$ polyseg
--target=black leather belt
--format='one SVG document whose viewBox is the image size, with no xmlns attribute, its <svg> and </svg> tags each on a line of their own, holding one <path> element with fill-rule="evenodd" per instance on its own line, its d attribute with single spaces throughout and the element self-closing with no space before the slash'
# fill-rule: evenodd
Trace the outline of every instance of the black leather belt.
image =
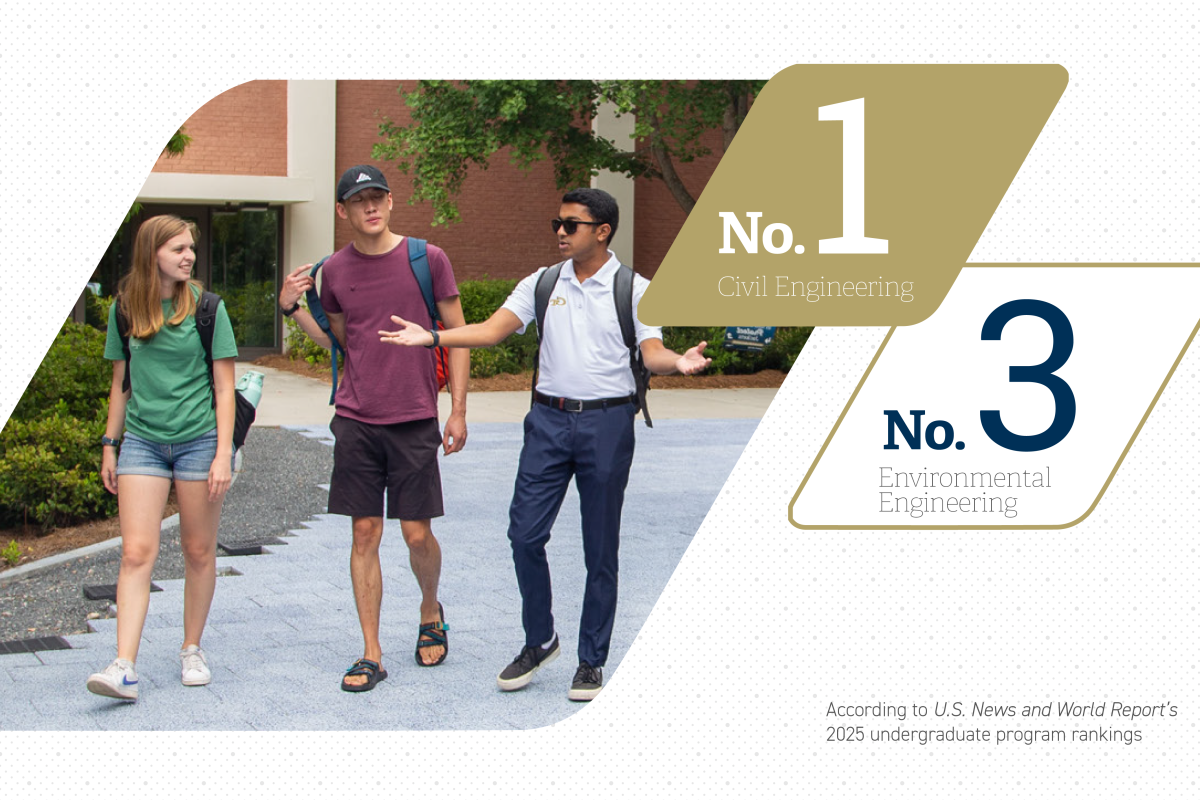
<svg viewBox="0 0 1200 800">
<path fill-rule="evenodd" d="M 549 396 L 539 392 L 535 392 L 534 397 L 535 402 L 560 410 L 572 412 L 579 412 L 619 406 L 635 402 L 636 396 L 632 395 L 623 397 L 588 400 L 579 400 Z"/>
</svg>

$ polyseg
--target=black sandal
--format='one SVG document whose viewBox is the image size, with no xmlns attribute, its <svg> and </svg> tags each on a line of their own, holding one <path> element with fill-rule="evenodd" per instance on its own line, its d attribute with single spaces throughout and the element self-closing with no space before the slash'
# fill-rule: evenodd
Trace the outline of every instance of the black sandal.
<svg viewBox="0 0 1200 800">
<path fill-rule="evenodd" d="M 345 673 L 341 685 L 342 691 L 353 692 L 363 692 L 372 690 L 380 682 L 386 679 L 388 674 L 377 662 L 364 658 L 360 658 Z M 364 684 L 347 684 L 344 677 L 360 675 L 366 676 L 367 680 Z"/>
<path fill-rule="evenodd" d="M 445 623 L 444 610 L 439 601 L 439 608 L 440 622 L 423 623 L 419 627 L 419 635 L 415 653 L 415 659 L 418 665 L 424 667 L 432 667 L 442 664 L 445 660 L 448 653 L 448 640 L 447 633 L 449 626 Z M 441 657 L 433 662 L 424 662 L 421 657 L 421 648 L 439 646 L 444 648 Z"/>
</svg>

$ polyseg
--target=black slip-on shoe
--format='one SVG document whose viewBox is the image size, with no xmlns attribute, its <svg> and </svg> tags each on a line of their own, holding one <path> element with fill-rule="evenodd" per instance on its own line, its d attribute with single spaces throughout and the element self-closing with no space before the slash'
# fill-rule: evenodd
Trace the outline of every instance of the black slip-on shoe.
<svg viewBox="0 0 1200 800">
<path fill-rule="evenodd" d="M 499 688 L 503 691 L 515 691 L 523 688 L 530 683 L 535 672 L 543 666 L 551 662 L 558 656 L 560 649 L 558 638 L 556 634 L 549 647 L 528 646 L 524 647 L 515 659 L 498 675 L 497 682 Z"/>
</svg>

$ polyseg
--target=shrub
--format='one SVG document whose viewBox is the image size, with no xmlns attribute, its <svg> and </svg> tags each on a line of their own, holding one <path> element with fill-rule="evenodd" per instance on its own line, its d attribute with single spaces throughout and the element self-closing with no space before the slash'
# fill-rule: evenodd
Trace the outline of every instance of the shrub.
<svg viewBox="0 0 1200 800">
<path fill-rule="evenodd" d="M 11 525 L 33 521 L 48 529 L 58 524 L 109 516 L 116 512 L 116 500 L 104 490 L 99 479 L 102 450 L 98 442 L 105 429 L 112 367 L 103 357 L 105 334 L 90 326 L 67 322 L 63 325 L 0 436 L 0 522 Z M 102 301 L 96 305 L 96 313 L 107 312 L 107 305 Z"/>
<path fill-rule="evenodd" d="M 107 328 L 110 308 L 114 301 L 114 297 L 103 297 L 87 292 L 85 299 L 85 323 L 104 332 Z"/>
<path fill-rule="evenodd" d="M 472 349 L 471 354 L 471 376 L 479 378 L 491 377 L 499 374 L 520 373 L 533 369 L 533 356 L 537 343 L 535 326 L 531 326 L 525 333 L 519 336 L 515 335 L 492 347 Z"/>
<path fill-rule="evenodd" d="M 103 358 L 105 334 L 90 326 L 67 321 L 62 327 L 13 412 L 12 418 L 27 420 L 42 416 L 50 412 L 91 419 L 99 403 L 108 397 L 112 374 L 112 363 Z"/>
<path fill-rule="evenodd" d="M 524 372 L 533 369 L 533 357 L 537 347 L 536 325 L 530 325 L 523 334 L 511 336 L 494 346 L 472 350 L 471 377 L 489 377 L 500 374 Z M 501 306 L 519 282 L 509 279 L 482 279 L 465 281 L 459 284 L 460 296 L 467 324 L 485 321 Z"/>
<path fill-rule="evenodd" d="M 313 366 L 328 370 L 330 366 L 330 357 L 331 351 L 315 343 L 299 326 L 291 317 L 284 317 L 285 340 L 287 347 L 287 354 L 291 360 L 302 360 Z M 302 307 L 307 308 L 306 302 L 302 297 L 301 302 Z M 339 360 L 339 367 L 343 364 Z"/>
<path fill-rule="evenodd" d="M 287 354 L 291 360 L 302 360 L 311 364 L 328 366 L 329 358 L 329 351 L 313 342 L 310 338 L 291 317 L 284 317 L 284 336 Z M 302 299 L 301 306 L 308 307 Z"/>
<path fill-rule="evenodd" d="M 472 324 L 485 321 L 501 306 L 518 283 L 516 280 L 486 279 L 468 280 L 459 283 L 460 298 L 466 322 Z"/>
<path fill-rule="evenodd" d="M 19 561 L 22 555 L 20 547 L 15 540 L 10 540 L 9 544 L 0 551 L 0 557 L 10 566 L 15 566 Z"/>
<path fill-rule="evenodd" d="M 98 443 L 106 424 L 107 403 L 102 402 L 88 419 L 79 419 L 57 413 L 30 420 L 11 419 L 0 435 L 0 520 L 9 525 L 36 522 L 46 529 L 87 519 L 107 517 L 116 513 L 116 498 L 105 491 L 99 478 L 102 450 Z"/>
<path fill-rule="evenodd" d="M 763 351 L 762 369 L 778 369 L 785 373 L 789 372 L 813 331 L 813 327 L 809 326 L 802 327 L 782 327 L 777 329 L 775 337 L 771 344 Z"/>
<path fill-rule="evenodd" d="M 524 334 L 511 336 L 492 347 L 471 350 L 471 377 L 489 377 L 500 374 L 514 373 L 519 374 L 533 369 L 533 359 L 537 346 L 536 326 L 531 324 Z"/>
<path fill-rule="evenodd" d="M 488 377 L 505 373 L 519 373 L 532 369 L 533 357 L 537 342 L 535 326 L 531 326 L 523 335 L 509 337 L 494 347 L 477 349 L 472 352 L 471 377 Z M 470 324 L 486 320 L 499 308 L 517 283 L 512 280 L 472 280 L 459 283 L 460 297 L 466 321 Z M 294 360 L 303 360 L 315 366 L 327 369 L 331 352 L 314 343 L 291 318 L 285 319 L 288 356 Z"/>
<path fill-rule="evenodd" d="M 709 343 L 705 352 L 713 361 L 707 374 L 748 374 L 767 369 L 777 369 L 786 373 L 790 370 L 812 331 L 812 327 L 779 327 L 771 345 L 760 353 L 722 350 L 725 327 L 667 327 L 663 329 L 665 346 L 681 353 L 703 339 Z M 519 373 L 532 369 L 537 343 L 536 325 L 532 323 L 523 335 L 509 337 L 493 347 L 472 350 L 471 377 L 482 378 L 507 373 Z M 479 279 L 463 281 L 459 284 L 460 296 L 466 322 L 472 324 L 486 320 L 500 307 L 516 285 L 516 280 Z M 292 320 L 286 320 L 288 352 L 293 359 L 302 359 L 313 365 L 328 368 L 330 352 L 314 344 Z"/>
<path fill-rule="evenodd" d="M 245 347 L 274 346 L 274 309 L 277 303 L 275 284 L 272 280 L 252 283 L 234 288 L 224 287 L 220 293 L 223 300 L 238 343 Z"/>
<path fill-rule="evenodd" d="M 748 374 L 768 369 L 777 369 L 785 373 L 790 370 L 812 331 L 811 327 L 779 327 L 771 344 L 759 353 L 740 351 L 727 351 L 722 348 L 725 332 L 725 327 L 667 327 L 663 329 L 665 346 L 680 353 L 703 340 L 709 343 L 704 353 L 713 360 L 707 374 Z"/>
</svg>

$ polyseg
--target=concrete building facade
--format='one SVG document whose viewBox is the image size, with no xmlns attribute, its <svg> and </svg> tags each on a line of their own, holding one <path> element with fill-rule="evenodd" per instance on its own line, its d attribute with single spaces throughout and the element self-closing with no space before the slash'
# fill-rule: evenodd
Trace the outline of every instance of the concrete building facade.
<svg viewBox="0 0 1200 800">
<path fill-rule="evenodd" d="M 131 225 L 157 213 L 175 213 L 195 220 L 202 231 L 197 276 L 225 298 L 245 357 L 282 349 L 281 319 L 272 301 L 283 275 L 296 266 L 317 260 L 350 241 L 350 227 L 335 217 L 334 185 L 341 172 L 357 163 L 374 163 L 386 173 L 395 199 L 393 230 L 427 239 L 447 250 L 459 281 L 481 278 L 519 278 L 558 259 L 549 220 L 556 214 L 562 192 L 555 186 L 551 162 L 540 161 L 527 171 L 511 164 L 506 153 L 498 153 L 486 170 L 473 168 L 457 200 L 462 222 L 433 228 L 429 204 L 408 205 L 412 181 L 390 162 L 377 162 L 371 154 L 384 119 L 406 125 L 411 119 L 402 95 L 415 89 L 416 81 L 251 81 L 219 95 L 194 113 L 184 126 L 192 141 L 181 156 L 160 158 L 138 196 L 143 209 Z M 623 216 L 614 247 L 620 259 L 652 278 L 686 217 L 662 183 L 603 173 L 592 182 L 618 197 Z M 692 191 L 698 194 L 719 161 L 720 132 L 711 133 L 714 155 L 678 167 Z M 618 143 L 629 140 L 634 122 L 603 109 L 592 123 L 600 134 Z M 97 274 L 106 294 L 128 261 L 128 243 L 117 242 Z"/>
</svg>

